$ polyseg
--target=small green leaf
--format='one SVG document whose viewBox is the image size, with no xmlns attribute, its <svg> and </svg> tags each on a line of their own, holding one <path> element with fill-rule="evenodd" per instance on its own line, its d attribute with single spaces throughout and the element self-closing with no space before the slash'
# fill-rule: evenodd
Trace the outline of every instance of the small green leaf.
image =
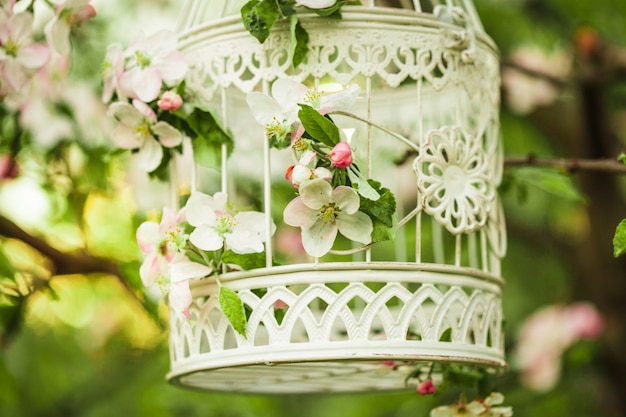
<svg viewBox="0 0 626 417">
<path fill-rule="evenodd" d="M 447 328 L 442 334 L 439 340 L 439 341 L 444 342 L 451 342 L 452 338 L 452 328 Z"/>
<path fill-rule="evenodd" d="M 340 135 L 338 127 L 330 120 L 322 115 L 316 110 L 310 106 L 302 104 L 300 104 L 301 110 L 298 112 L 298 116 L 307 133 L 314 139 L 332 148 L 340 141 Z"/>
<path fill-rule="evenodd" d="M 245 27 L 260 43 L 264 43 L 270 33 L 272 28 L 277 20 L 281 17 L 281 10 L 276 0 L 251 0 L 241 8 L 241 14 L 243 23 Z"/>
<path fill-rule="evenodd" d="M 308 51 L 309 35 L 299 21 L 296 14 L 294 14 L 290 17 L 291 21 L 290 30 L 291 35 L 292 55 L 292 64 L 294 68 L 299 66 L 303 61 Z"/>
<path fill-rule="evenodd" d="M 246 326 L 247 324 L 244 306 L 237 293 L 226 287 L 220 285 L 219 294 L 219 301 L 222 311 L 231 324 L 235 331 L 236 331 L 245 338 L 247 338 L 246 331 Z"/>
<path fill-rule="evenodd" d="M 626 219 L 624 219 L 617 226 L 613 240 L 614 252 L 614 257 L 618 257 L 626 253 Z"/>
<path fill-rule="evenodd" d="M 222 145 L 226 143 L 228 154 L 233 150 L 233 140 L 230 134 L 225 131 L 211 110 L 202 108 L 195 108 L 187 117 L 180 113 L 175 114 L 185 120 L 191 132 L 186 132 L 192 139 L 192 145 L 194 152 L 194 158 L 200 165 L 215 168 L 219 168 L 221 163 L 221 155 Z"/>
<path fill-rule="evenodd" d="M 625 166 L 626 164 L 626 153 L 622 153 L 618 156 L 618 160 L 624 163 Z"/>
<path fill-rule="evenodd" d="M 522 187 L 535 187 L 553 195 L 564 199 L 576 202 L 584 202 L 585 198 L 573 182 L 569 175 L 549 169 L 533 167 L 523 167 L 511 171 L 514 183 Z"/>
<path fill-rule="evenodd" d="M 234 264 L 240 266 L 242 269 L 247 270 L 258 268 L 266 267 L 266 257 L 265 252 L 244 254 L 239 254 L 235 253 L 231 250 L 227 250 L 222 256 L 222 262 L 229 264 Z"/>
<path fill-rule="evenodd" d="M 381 187 L 379 182 L 370 179 L 367 183 L 381 196 L 376 201 L 360 196 L 360 206 L 359 210 L 368 215 L 371 219 L 373 224 L 372 241 L 377 242 L 391 240 L 395 237 L 396 223 L 397 225 L 396 201 L 394 195 L 389 189 Z"/>
<path fill-rule="evenodd" d="M 368 182 L 362 175 L 359 171 L 355 169 L 350 166 L 347 171 L 348 176 L 353 187 L 361 196 L 370 200 L 375 201 L 379 199 L 380 195 Z"/>
</svg>

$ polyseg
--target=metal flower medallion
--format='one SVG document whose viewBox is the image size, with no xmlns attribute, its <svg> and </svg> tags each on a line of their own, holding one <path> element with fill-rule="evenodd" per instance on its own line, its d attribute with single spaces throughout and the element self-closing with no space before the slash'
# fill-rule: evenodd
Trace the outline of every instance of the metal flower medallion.
<svg viewBox="0 0 626 417">
<path fill-rule="evenodd" d="M 495 197 L 495 187 L 491 168 L 481 141 L 458 127 L 443 127 L 437 130 L 430 131 L 423 146 L 413 165 L 417 178 L 417 186 L 421 196 L 422 209 L 453 234 L 468 233 L 484 226 Z"/>
</svg>

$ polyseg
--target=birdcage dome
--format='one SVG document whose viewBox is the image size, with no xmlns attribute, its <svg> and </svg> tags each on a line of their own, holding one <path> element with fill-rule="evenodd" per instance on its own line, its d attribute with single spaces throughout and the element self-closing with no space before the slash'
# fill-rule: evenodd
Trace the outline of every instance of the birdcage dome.
<svg viewBox="0 0 626 417">
<path fill-rule="evenodd" d="M 501 260 L 506 250 L 505 223 L 497 191 L 502 176 L 502 153 L 499 129 L 499 58 L 470 1 L 361 1 L 362 5 L 345 5 L 341 19 L 327 19 L 306 11 L 297 16 L 309 36 L 308 51 L 301 65 L 293 66 L 290 22 L 278 21 L 263 44 L 246 32 L 239 13 L 244 1 L 216 2 L 189 0 L 183 6 L 178 26 L 179 46 L 195 69 L 194 78 L 207 105 L 217 109 L 221 123 L 231 131 L 235 140 L 233 153 L 223 149 L 220 171 L 191 167 L 188 188 L 209 193 L 224 192 L 244 206 L 257 204 L 265 214 L 266 230 L 276 223 L 276 233 L 265 240 L 265 267 L 223 272 L 219 282 L 239 295 L 247 311 L 247 328 L 243 335 L 234 330 L 217 301 L 218 283 L 210 277 L 192 283 L 191 319 L 172 313 L 170 335 L 171 369 L 168 378 L 174 384 L 201 389 L 264 393 L 345 392 L 399 390 L 413 386 L 433 363 L 468 364 L 496 373 L 505 367 L 503 333 Z M 394 195 L 393 236 L 364 244 L 340 238 L 324 256 L 306 256 L 296 240 L 286 246 L 281 238 L 295 229 L 283 221 L 285 189 L 297 195 L 298 190 L 284 180 L 286 167 L 295 163 L 290 152 L 270 149 L 263 126 L 259 125 L 246 101 L 247 93 L 270 93 L 277 79 L 295 80 L 322 94 L 358 87 L 359 95 L 350 111 L 332 114 L 362 171 Z"/>
</svg>

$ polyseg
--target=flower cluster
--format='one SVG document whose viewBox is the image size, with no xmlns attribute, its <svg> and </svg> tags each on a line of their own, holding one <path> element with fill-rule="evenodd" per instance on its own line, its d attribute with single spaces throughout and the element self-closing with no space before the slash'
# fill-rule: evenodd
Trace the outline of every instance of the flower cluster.
<svg viewBox="0 0 626 417">
<path fill-rule="evenodd" d="M 364 244 L 385 239 L 372 233 L 376 230 L 390 230 L 393 226 L 393 213 L 395 209 L 395 198 L 385 189 L 381 189 L 363 177 L 355 162 L 351 145 L 341 139 L 341 132 L 331 118 L 332 112 L 348 110 L 356 101 L 361 91 L 357 84 L 335 93 L 326 94 L 290 79 L 277 79 L 272 86 L 271 96 L 258 92 L 252 92 L 247 95 L 247 102 L 256 121 L 265 127 L 266 136 L 270 146 L 278 149 L 291 148 L 297 162 L 287 168 L 285 178 L 296 188 L 299 195 L 288 204 L 283 215 L 286 224 L 301 228 L 303 248 L 310 256 L 321 257 L 330 251 L 338 233 L 351 240 Z"/>
<path fill-rule="evenodd" d="M 168 207 L 164 208 L 160 223 L 149 221 L 142 223 L 137 230 L 137 243 L 146 256 L 140 268 L 140 276 L 145 286 L 149 286 L 156 282 L 168 290 L 170 307 L 175 311 L 190 317 L 189 307 L 192 301 L 188 280 L 218 275 L 225 269 L 241 268 L 242 258 L 238 256 L 263 252 L 266 233 L 263 213 L 250 211 L 236 213 L 228 208 L 226 194 L 217 192 L 213 197 L 198 191 L 191 194 L 184 208 L 177 213 Z M 273 225 L 270 233 L 274 232 Z"/>
<path fill-rule="evenodd" d="M 581 339 L 594 339 L 598 337 L 604 328 L 604 320 L 593 305 L 585 302 L 578 302 L 569 306 L 559 305 L 548 306 L 535 313 L 527 319 L 520 331 L 518 343 L 514 359 L 516 365 L 522 372 L 522 383 L 529 388 L 539 391 L 546 391 L 550 389 L 558 382 L 561 371 L 561 357 L 566 350 Z"/>
<path fill-rule="evenodd" d="M 503 395 L 499 393 L 492 393 L 484 399 L 479 398 L 469 403 L 468 404 L 464 396 L 456 403 L 450 406 L 441 406 L 432 410 L 430 416 L 433 417 L 452 417 L 457 416 L 474 417 L 510 417 L 514 414 L 511 407 L 495 406 L 503 403 L 504 399 Z"/>
<path fill-rule="evenodd" d="M 217 152 L 221 143 L 231 143 L 232 139 L 219 125 L 210 112 L 204 110 L 203 105 L 193 100 L 199 94 L 186 81 L 186 77 L 192 75 L 192 70 L 189 66 L 184 55 L 177 49 L 177 39 L 175 34 L 167 30 L 160 30 L 148 36 L 142 33 L 125 49 L 119 44 L 109 45 L 102 69 L 103 87 L 102 100 L 110 104 L 109 113 L 118 123 L 112 134 L 112 139 L 119 148 L 130 150 L 137 154 L 139 167 L 153 175 L 159 176 L 168 170 L 167 163 L 175 151 L 180 151 L 184 138 L 189 137 L 197 154 L 204 154 L 208 147 L 208 152 Z M 210 134 L 212 139 L 211 144 L 207 139 Z"/>
</svg>

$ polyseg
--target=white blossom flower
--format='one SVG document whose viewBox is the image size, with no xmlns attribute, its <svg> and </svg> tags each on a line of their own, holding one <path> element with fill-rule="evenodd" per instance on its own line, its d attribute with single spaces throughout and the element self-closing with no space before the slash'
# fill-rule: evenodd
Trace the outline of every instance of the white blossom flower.
<svg viewBox="0 0 626 417">
<path fill-rule="evenodd" d="M 470 417 L 511 417 L 513 412 L 511 407 L 493 407 L 493 405 L 500 405 L 504 400 L 503 394 L 498 393 L 491 393 L 485 400 L 478 399 L 466 404 L 464 397 L 457 403 L 450 406 L 441 406 L 431 410 L 430 417 L 453 417 L 457 416 Z"/>
<path fill-rule="evenodd" d="M 297 164 L 291 166 L 286 170 L 285 178 L 292 183 L 294 187 L 297 187 L 304 182 L 313 179 L 320 179 L 329 180 L 333 177 L 331 171 L 324 167 L 315 167 L 317 160 L 317 153 L 311 150 L 305 150 L 302 154 Z"/>
<path fill-rule="evenodd" d="M 163 82 L 169 85 L 179 82 L 185 77 L 188 67 L 185 57 L 177 48 L 177 41 L 176 34 L 167 30 L 161 30 L 147 37 L 141 32 L 138 38 L 130 44 L 125 53 L 127 61 L 124 72 L 120 78 L 120 83 L 126 96 L 133 98 L 138 98 L 146 103 L 155 100 L 159 95 Z"/>
<path fill-rule="evenodd" d="M 321 179 L 314 179 L 300 185 L 300 196 L 291 201 L 284 210 L 284 222 L 292 226 L 299 226 L 302 230 L 302 242 L 307 254 L 316 257 L 324 256 L 332 247 L 338 232 L 352 240 L 366 244 L 371 242 L 371 234 L 374 227 L 369 216 L 359 211 L 360 201 L 357 193 L 352 187 L 340 186 L 333 190 L 331 185 L 326 181 Z"/>
<path fill-rule="evenodd" d="M 280 78 L 272 84 L 271 96 L 258 92 L 249 92 L 246 98 L 248 104 L 256 121 L 266 127 L 266 135 L 268 139 L 273 139 L 287 147 L 286 139 L 289 135 L 292 142 L 301 137 L 304 132 L 303 128 L 298 117 L 299 104 L 306 104 L 318 110 L 322 115 L 334 110 L 346 110 L 354 104 L 360 92 L 359 86 L 354 84 L 347 88 L 334 93 L 324 94 L 315 89 L 310 89 L 303 84 L 293 80 Z"/>
<path fill-rule="evenodd" d="M 33 17 L 31 13 L 26 12 L 22 12 L 9 16 L 5 16 L 6 20 L 0 26 L 0 73 L 1 77 L 11 90 L 16 91 L 25 85 L 33 73 L 47 62 L 50 56 L 50 52 L 49 47 L 43 44 L 34 43 L 32 37 Z"/>
<path fill-rule="evenodd" d="M 195 227 L 189 238 L 190 242 L 200 249 L 208 251 L 214 251 L 222 248 L 229 249 L 238 254 L 258 253 L 263 251 L 266 234 L 265 227 L 265 213 L 249 211 L 230 214 L 227 208 L 227 194 L 219 192 L 212 196 L 199 192 L 194 192 L 187 201 L 186 210 L 188 222 Z M 272 234 L 275 228 L 272 222 Z"/>
<path fill-rule="evenodd" d="M 160 224 L 150 221 L 142 223 L 137 230 L 136 235 L 138 244 L 141 250 L 147 255 L 140 268 L 140 276 L 145 286 L 149 286 L 156 282 L 168 288 L 170 306 L 174 311 L 184 314 L 188 319 L 190 316 L 188 308 L 192 301 L 188 280 L 190 279 L 206 277 L 213 272 L 212 268 L 202 264 L 190 261 L 183 253 L 187 238 L 178 224 L 186 221 L 184 209 L 176 213 L 172 209 L 164 207 Z"/>
<path fill-rule="evenodd" d="M 149 172 L 155 170 L 159 165 L 163 156 L 161 145 L 168 147 L 178 146 L 182 142 L 183 134 L 166 122 L 157 120 L 156 113 L 146 104 L 136 99 L 131 104 L 120 102 L 113 103 L 109 108 L 109 114 L 119 122 L 112 134 L 112 140 L 122 149 L 139 149 L 139 167 Z"/>
<path fill-rule="evenodd" d="M 50 20 L 44 29 L 47 41 L 56 52 L 62 55 L 67 55 L 71 52 L 70 35 L 71 26 L 77 24 L 88 21 L 96 15 L 95 9 L 92 5 L 88 4 L 90 0 L 68 0 L 63 3 L 58 5 L 54 18 Z"/>
</svg>

